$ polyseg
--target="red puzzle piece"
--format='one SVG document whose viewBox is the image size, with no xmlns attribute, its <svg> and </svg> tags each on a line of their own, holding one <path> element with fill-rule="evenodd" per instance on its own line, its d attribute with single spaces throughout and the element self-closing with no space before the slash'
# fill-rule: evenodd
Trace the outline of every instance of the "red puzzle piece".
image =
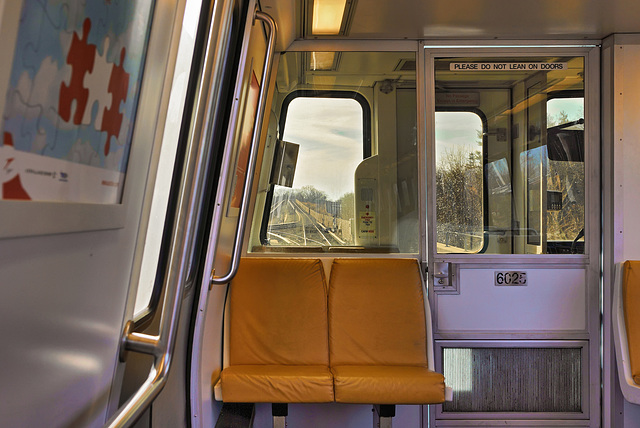
<svg viewBox="0 0 640 428">
<path fill-rule="evenodd" d="M 112 95 L 112 102 L 109 109 L 104 108 L 101 131 L 107 131 L 107 139 L 105 144 L 104 153 L 106 157 L 109 153 L 111 136 L 118 137 L 120 133 L 122 123 L 123 115 L 120 111 L 120 103 L 127 100 L 127 95 L 130 75 L 125 71 L 123 66 L 126 52 L 124 46 L 121 51 L 119 66 L 114 64 L 109 81 L 108 90 Z"/>
<path fill-rule="evenodd" d="M 2 183 L 2 199 L 9 200 L 32 200 L 28 194 L 24 188 L 21 181 L 19 173 L 14 177 L 6 182 Z M 4 145 L 13 147 L 14 146 L 12 134 L 8 132 L 4 132 Z M 5 168 L 9 166 L 13 158 L 7 161 Z"/>
<path fill-rule="evenodd" d="M 72 67 L 72 72 L 70 82 L 68 86 L 63 82 L 60 87 L 58 112 L 61 118 L 66 122 L 70 121 L 72 100 L 76 99 L 76 104 L 75 113 L 73 117 L 73 124 L 80 125 L 87 105 L 89 90 L 84 87 L 84 78 L 85 74 L 92 72 L 94 64 L 96 51 L 97 49 L 95 45 L 87 43 L 88 35 L 91 28 L 91 21 L 87 17 L 83 23 L 83 29 L 82 40 L 74 31 L 72 42 L 68 54 L 66 62 Z"/>
</svg>

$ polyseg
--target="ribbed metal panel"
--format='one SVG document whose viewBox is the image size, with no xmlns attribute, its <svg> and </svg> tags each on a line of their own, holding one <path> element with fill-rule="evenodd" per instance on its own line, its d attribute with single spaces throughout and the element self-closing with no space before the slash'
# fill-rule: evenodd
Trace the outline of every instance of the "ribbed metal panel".
<svg viewBox="0 0 640 428">
<path fill-rule="evenodd" d="M 453 388 L 453 401 L 444 403 L 443 412 L 581 412 L 582 393 L 581 364 L 581 348 L 443 348 L 443 363 L 445 382 Z"/>
</svg>

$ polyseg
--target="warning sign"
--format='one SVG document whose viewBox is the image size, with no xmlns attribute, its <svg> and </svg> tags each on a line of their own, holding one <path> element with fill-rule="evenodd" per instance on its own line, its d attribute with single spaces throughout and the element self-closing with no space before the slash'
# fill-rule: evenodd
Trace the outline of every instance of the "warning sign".
<svg viewBox="0 0 640 428">
<path fill-rule="evenodd" d="M 436 102 L 436 106 L 440 107 L 445 106 L 463 106 L 478 107 L 480 104 L 480 94 L 477 92 L 436 92 L 435 97 Z"/>
<path fill-rule="evenodd" d="M 376 230 L 375 221 L 375 213 L 368 211 L 364 211 L 359 213 L 359 220 L 358 229 L 360 235 L 375 234 L 375 228 Z"/>
<path fill-rule="evenodd" d="M 467 62 L 453 63 L 450 63 L 450 71 L 543 71 L 564 70 L 568 70 L 568 63 L 564 62 L 533 62 L 529 63 L 517 62 L 508 62 L 500 63 L 496 62 L 488 63 L 471 63 Z"/>
</svg>

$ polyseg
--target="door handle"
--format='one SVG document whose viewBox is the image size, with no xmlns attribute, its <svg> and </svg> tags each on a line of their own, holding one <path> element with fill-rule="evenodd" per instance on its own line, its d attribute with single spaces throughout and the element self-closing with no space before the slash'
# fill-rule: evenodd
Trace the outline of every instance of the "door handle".
<svg viewBox="0 0 640 428">
<path fill-rule="evenodd" d="M 434 279 L 434 286 L 439 287 L 443 287 L 451 285 L 450 276 L 450 263 L 446 262 L 434 262 L 434 271 L 433 275 Z"/>
</svg>

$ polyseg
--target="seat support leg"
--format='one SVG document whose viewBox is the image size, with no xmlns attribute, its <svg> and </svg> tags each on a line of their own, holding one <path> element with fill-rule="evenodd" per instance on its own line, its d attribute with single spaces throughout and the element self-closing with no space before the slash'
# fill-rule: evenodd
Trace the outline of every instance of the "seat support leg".
<svg viewBox="0 0 640 428">
<path fill-rule="evenodd" d="M 286 428 L 287 424 L 286 419 L 286 417 L 282 416 L 273 416 L 273 428 Z"/>
<path fill-rule="evenodd" d="M 287 425 L 286 418 L 288 415 L 288 403 L 272 403 L 273 428 L 286 428 Z"/>
<path fill-rule="evenodd" d="M 373 426 L 375 428 L 392 428 L 392 420 L 395 415 L 395 405 L 374 405 L 373 414 L 374 415 Z"/>
</svg>

